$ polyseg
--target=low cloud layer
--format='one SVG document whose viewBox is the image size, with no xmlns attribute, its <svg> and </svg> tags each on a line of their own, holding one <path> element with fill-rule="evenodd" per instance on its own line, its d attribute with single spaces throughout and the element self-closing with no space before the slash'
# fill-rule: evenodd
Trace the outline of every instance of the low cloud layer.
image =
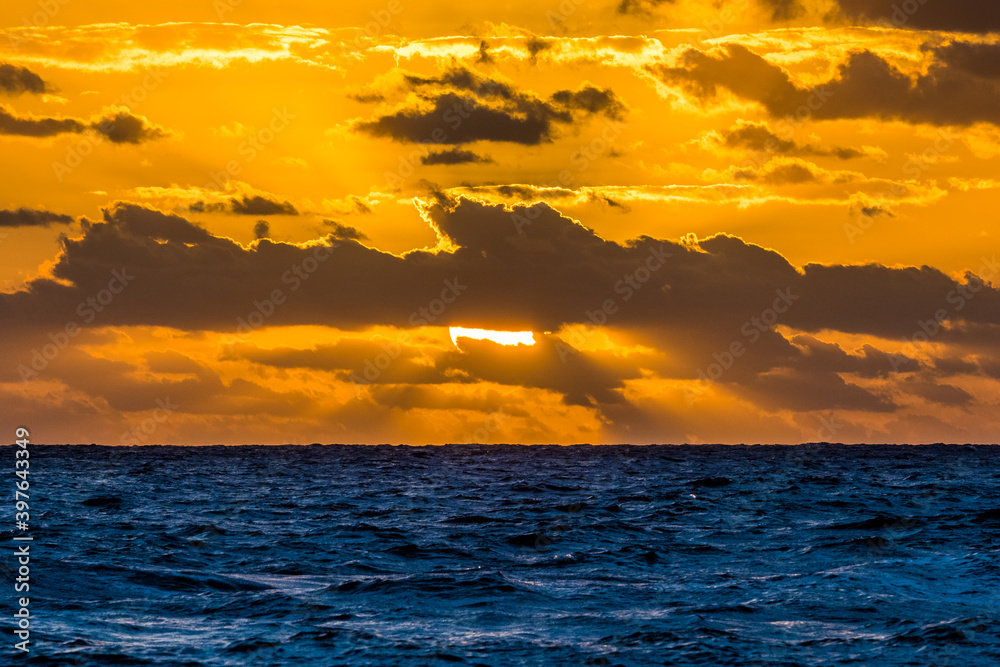
<svg viewBox="0 0 1000 667">
<path fill-rule="evenodd" d="M 247 250 L 227 238 L 217 237 L 181 217 L 130 204 L 120 204 L 106 212 L 103 222 L 85 222 L 83 238 L 64 240 L 64 250 L 52 272 L 72 287 L 39 278 L 23 291 L 0 298 L 4 319 L 34 320 L 60 303 L 71 305 L 102 286 L 113 269 L 132 266 L 145 275 L 108 316 L 112 323 L 227 329 L 254 299 L 281 285 L 282 275 L 315 254 L 329 254 L 294 304 L 273 315 L 277 324 L 324 324 L 346 328 L 376 324 L 410 327 L 410 315 L 452 279 L 468 284 L 471 298 L 459 300 L 436 324 L 449 325 L 472 321 L 553 330 L 565 324 L 584 323 L 605 298 L 629 300 L 614 319 L 624 326 L 659 325 L 679 328 L 692 321 L 707 327 L 738 325 L 773 302 L 776 290 L 789 288 L 803 297 L 783 322 L 804 331 L 830 330 L 887 337 L 910 334 L 917 321 L 949 306 L 948 296 L 966 285 L 930 267 L 894 268 L 878 265 L 791 265 L 779 254 L 725 234 L 703 240 L 695 247 L 644 236 L 625 244 L 608 241 L 543 204 L 511 210 L 466 199 L 442 200 L 427 207 L 425 215 L 456 250 L 452 252 L 415 251 L 399 257 L 354 243 L 341 235 L 341 242 L 302 247 L 262 240 Z M 1000 325 L 1000 292 L 985 286 L 953 316 L 953 323 Z M 668 256 L 640 288 L 615 286 L 617 282 L 664 254 Z M 232 279 L 217 283 L 203 280 L 204 275 L 227 275 Z"/>
<path fill-rule="evenodd" d="M 51 279 L 36 279 L 22 292 L 0 295 L 0 321 L 40 329 L 57 328 L 78 316 L 80 304 L 105 291 L 116 275 L 131 276 L 129 284 L 93 321 L 100 326 L 165 326 L 183 330 L 239 332 L 241 326 L 323 325 L 345 331 L 385 325 L 398 329 L 475 324 L 492 328 L 548 331 L 530 351 L 471 340 L 428 363 L 417 349 L 396 353 L 404 361 L 364 384 L 379 386 L 404 382 L 422 386 L 459 382 L 510 384 L 558 392 L 568 406 L 597 406 L 609 413 L 623 409 L 626 383 L 641 378 L 643 368 L 663 377 L 706 382 L 714 364 L 728 366 L 720 382 L 748 400 L 772 410 L 844 409 L 884 414 L 901 408 L 900 394 L 876 390 L 846 378 L 916 378 L 903 394 L 951 406 L 968 403 L 961 390 L 931 387 L 951 371 L 987 375 L 1000 349 L 982 338 L 1000 329 L 1000 291 L 971 273 L 963 283 L 929 267 L 822 265 L 792 266 L 779 253 L 724 234 L 690 245 L 643 236 L 625 244 L 608 241 L 543 204 L 510 208 L 440 195 L 423 213 L 455 250 L 392 255 L 356 243 L 357 231 L 342 227 L 320 242 L 300 247 L 259 238 L 247 249 L 180 217 L 126 203 L 108 210 L 102 222 L 85 222 L 83 238 L 65 240 Z M 345 382 L 364 374 L 366 357 L 341 347 L 263 352 L 237 346 L 230 355 L 260 364 L 337 372 Z M 913 356 L 918 350 L 891 351 L 870 345 L 853 351 L 817 338 L 831 333 L 908 341 L 927 340 L 980 351 L 979 361 L 948 371 Z M 606 327 L 624 330 L 649 350 L 631 358 L 586 349 L 578 333 Z M 979 272 L 996 276 L 1000 266 L 990 257 Z"/>
</svg>

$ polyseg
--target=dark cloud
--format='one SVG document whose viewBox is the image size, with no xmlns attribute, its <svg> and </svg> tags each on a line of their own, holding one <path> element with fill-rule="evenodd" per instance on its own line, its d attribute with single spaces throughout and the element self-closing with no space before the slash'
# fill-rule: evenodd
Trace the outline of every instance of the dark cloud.
<svg viewBox="0 0 1000 667">
<path fill-rule="evenodd" d="M 642 16 L 648 15 L 655 9 L 665 4 L 674 4 L 675 0 L 621 0 L 617 6 L 616 11 L 621 14 L 634 14 Z"/>
<path fill-rule="evenodd" d="M 674 5 L 677 0 L 620 0 L 615 10 L 620 14 L 630 14 L 642 17 L 650 16 L 654 10 L 667 5 Z M 803 8 L 798 0 L 760 0 L 761 4 L 772 12 L 772 21 L 786 21 L 797 17 L 802 13 Z M 720 12 L 727 9 L 726 2 L 718 2 L 714 5 Z"/>
<path fill-rule="evenodd" d="M 900 28 L 982 33 L 1000 31 L 1000 5 L 994 2 L 985 2 L 981 0 L 913 0 L 909 3 L 898 0 L 836 0 L 843 14 L 854 20 Z"/>
<path fill-rule="evenodd" d="M 324 227 L 330 228 L 333 238 L 340 240 L 363 241 L 369 240 L 367 235 L 354 227 L 346 225 L 334 220 L 323 220 Z"/>
<path fill-rule="evenodd" d="M 522 116 L 502 108 L 493 108 L 480 105 L 476 98 L 447 93 L 437 98 L 431 107 L 404 109 L 393 114 L 357 124 L 358 129 L 378 137 L 385 137 L 404 142 L 421 142 L 443 144 L 462 144 L 481 140 L 536 145 L 551 140 L 552 120 L 547 108 L 541 103 L 535 105 Z"/>
<path fill-rule="evenodd" d="M 380 340 L 345 338 L 331 344 L 320 344 L 310 349 L 300 349 L 285 347 L 263 349 L 247 344 L 237 344 L 223 356 L 223 360 L 244 359 L 256 363 L 277 368 L 304 368 L 334 372 L 344 381 L 354 381 L 364 384 L 393 384 L 402 383 L 425 384 L 442 383 L 451 381 L 435 368 L 427 365 L 423 351 L 416 346 Z M 385 354 L 385 349 L 392 344 L 399 346 L 394 351 L 393 363 L 380 370 L 372 382 L 366 379 L 367 362 Z"/>
<path fill-rule="evenodd" d="M 693 49 L 685 52 L 679 67 L 654 67 L 653 71 L 669 82 L 684 84 L 693 94 L 706 99 L 715 96 L 722 87 L 739 97 L 759 102 L 774 116 L 804 115 L 818 120 L 871 117 L 943 125 L 967 125 L 978 122 L 1000 123 L 1000 86 L 966 71 L 935 63 L 924 73 L 911 78 L 871 51 L 853 52 L 838 68 L 837 75 L 825 83 L 810 89 L 798 87 L 784 70 L 741 45 L 731 45 L 712 54 Z"/>
<path fill-rule="evenodd" d="M 785 21 L 793 19 L 800 15 L 803 10 L 799 0 L 762 0 L 763 4 L 772 9 L 772 20 L 777 21 Z"/>
<path fill-rule="evenodd" d="M 766 123 L 759 123 L 743 121 L 731 128 L 721 132 L 723 145 L 732 148 L 742 148 L 748 150 L 790 155 L 835 157 L 843 160 L 861 157 L 866 153 L 852 148 L 832 147 L 828 148 L 809 145 L 801 145 L 794 141 L 782 139 L 771 130 Z"/>
<path fill-rule="evenodd" d="M 512 347 L 499 345 L 490 341 L 463 340 L 460 350 L 449 352 L 437 364 L 443 375 L 455 377 L 455 369 L 471 380 L 546 389 L 563 394 L 565 404 L 583 406 L 620 404 L 625 401 L 620 392 L 624 387 L 624 380 L 641 377 L 638 368 L 613 363 L 609 355 L 565 354 L 566 344 L 556 336 L 539 336 L 535 345 L 527 347 Z"/>
<path fill-rule="evenodd" d="M 239 215 L 298 215 L 298 212 L 292 204 L 286 201 L 278 201 L 270 199 L 260 195 L 244 196 L 232 199 L 232 212 Z"/>
<path fill-rule="evenodd" d="M 164 129 L 149 123 L 146 119 L 133 115 L 126 111 L 117 111 L 93 121 L 67 117 L 57 118 L 49 117 L 22 116 L 0 104 L 0 134 L 34 137 L 47 137 L 70 133 L 77 134 L 92 130 L 113 143 L 127 143 L 136 144 L 165 137 L 169 135 Z"/>
<path fill-rule="evenodd" d="M 104 235 L 111 231 L 110 222 L 118 235 L 135 239 L 148 239 L 157 244 L 161 242 L 211 246 L 228 243 L 228 241 L 214 236 L 202 227 L 179 216 L 167 214 L 157 210 L 131 204 L 119 204 L 114 208 L 104 213 L 104 222 L 83 221 L 85 236 L 78 242 L 84 245 L 109 239 Z"/>
<path fill-rule="evenodd" d="M 968 286 L 976 283 L 959 283 L 940 271 L 927 266 L 919 267 L 891 268 L 875 264 L 859 266 L 821 265 L 809 264 L 803 270 L 811 295 L 824 294 L 831 313 L 837 313 L 837 330 L 859 333 L 863 332 L 890 338 L 901 337 L 912 340 L 924 329 L 920 325 L 933 319 L 936 313 L 945 312 L 951 320 L 974 323 L 995 324 L 1000 316 L 1000 291 L 988 286 L 976 292 L 974 298 L 968 299 L 962 294 L 969 294 Z M 796 310 L 795 322 L 805 330 L 818 330 L 829 327 L 819 324 L 827 317 L 813 298 L 802 302 L 803 308 Z"/>
<path fill-rule="evenodd" d="M 594 201 L 605 205 L 622 213 L 626 213 L 631 211 L 631 207 L 624 203 L 615 199 L 609 195 L 591 191 L 588 197 L 588 201 Z"/>
<path fill-rule="evenodd" d="M 42 94 L 50 91 L 49 87 L 40 76 L 23 67 L 19 67 L 6 63 L 0 63 L 0 90 L 8 94 L 17 95 L 24 93 Z"/>
<path fill-rule="evenodd" d="M 882 216 L 889 217 L 895 217 L 895 213 L 890 209 L 881 205 L 852 205 L 849 211 L 850 217 L 857 217 L 862 216 L 868 218 L 874 218 Z"/>
<path fill-rule="evenodd" d="M 183 412 L 191 414 L 233 415 L 255 414 L 288 417 L 302 414 L 313 402 L 305 391 L 280 392 L 242 378 L 224 381 L 217 373 L 206 366 L 189 360 L 186 365 L 188 377 L 151 379 L 130 363 L 92 356 L 71 346 L 60 354 L 45 370 L 46 376 L 62 381 L 68 386 L 106 403 L 112 409 L 124 412 L 136 412 L 149 410 L 167 397 L 183 405 Z"/>
<path fill-rule="evenodd" d="M 447 88 L 474 93 L 476 97 L 487 98 L 499 98 L 507 100 L 516 100 L 519 95 L 515 88 L 506 83 L 485 77 L 470 69 L 462 67 L 452 67 L 438 77 L 425 77 L 409 74 L 403 74 L 403 81 L 411 90 L 419 90 L 429 88 Z"/>
<path fill-rule="evenodd" d="M 554 42 L 535 37 L 531 37 L 525 42 L 525 47 L 530 55 L 532 64 L 536 64 L 538 54 L 552 48 Z"/>
<path fill-rule="evenodd" d="M 936 375 L 944 377 L 957 375 L 970 374 L 976 374 L 979 368 L 975 361 L 953 356 L 946 356 L 934 359 L 933 364 L 933 370 Z"/>
<path fill-rule="evenodd" d="M 0 134 L 33 137 L 48 137 L 68 133 L 81 133 L 87 131 L 87 125 L 82 121 L 72 118 L 62 118 L 23 116 L 18 115 L 7 107 L 0 105 Z"/>
<path fill-rule="evenodd" d="M 406 385 L 380 385 L 369 388 L 370 399 L 382 409 L 397 410 L 427 409 L 432 410 L 462 410 L 493 413 L 498 412 L 504 415 L 501 419 L 517 415 L 526 417 L 527 413 L 521 410 L 496 409 L 498 405 L 503 406 L 505 397 L 502 393 L 492 390 L 477 395 L 455 395 L 436 386 Z M 489 423 L 483 420 L 483 424 Z"/>
<path fill-rule="evenodd" d="M 734 172 L 735 180 L 757 181 L 775 185 L 814 183 L 823 180 L 813 171 L 812 164 L 797 162 L 776 164 L 768 164 L 764 170 L 740 169 Z"/>
<path fill-rule="evenodd" d="M 333 203 L 331 210 L 342 215 L 373 215 L 373 210 L 369 201 L 362 197 L 355 195 L 349 195 L 344 201 Z"/>
<path fill-rule="evenodd" d="M 224 201 L 211 203 L 199 202 L 190 205 L 189 211 L 200 213 L 206 212 L 231 213 L 237 215 L 252 215 L 256 216 L 277 215 L 299 215 L 297 209 L 289 202 L 279 200 L 270 195 L 260 194 L 232 196 Z"/>
<path fill-rule="evenodd" d="M 479 64 L 491 64 L 495 61 L 489 53 L 489 45 L 484 39 L 480 45 L 476 61 Z"/>
<path fill-rule="evenodd" d="M 100 315 L 97 326 L 151 325 L 232 331 L 278 289 L 283 303 L 267 310 L 266 325 L 319 324 L 346 330 L 381 326 L 460 325 L 513 330 L 556 331 L 567 325 L 570 333 L 541 337 L 530 351 L 469 341 L 431 364 L 404 363 L 398 372 L 420 382 L 480 380 L 534 386 L 560 392 L 571 405 L 613 405 L 639 365 L 581 352 L 572 327 L 604 324 L 627 329 L 635 342 L 672 353 L 644 359 L 640 365 L 666 377 L 693 378 L 738 341 L 747 349 L 718 382 L 768 407 L 791 406 L 804 410 L 840 408 L 887 412 L 897 405 L 892 398 L 847 382 L 840 373 L 879 379 L 897 373 L 932 373 L 906 354 L 892 356 L 870 345 L 850 353 L 805 333 L 833 331 L 907 340 L 943 310 L 953 324 L 940 341 L 985 346 L 996 359 L 995 329 L 1000 327 L 1000 291 L 984 285 L 958 309 L 956 296 L 966 285 L 930 267 L 791 265 L 778 253 L 723 234 L 690 245 L 642 237 L 623 244 L 609 241 L 542 204 L 507 209 L 464 199 L 454 202 L 443 197 L 424 212 L 454 252 L 415 251 L 399 257 L 356 243 L 358 231 L 332 223 L 334 233 L 311 245 L 298 246 L 261 239 L 248 249 L 173 215 L 129 204 L 115 205 L 100 222 L 85 221 L 82 238 L 62 240 L 63 250 L 52 271 L 54 279 L 36 278 L 23 291 L 0 295 L 0 326 L 60 327 L 77 317 L 78 304 L 105 289 L 114 270 L 134 275 L 129 285 Z M 357 355 L 341 350 L 343 362 L 329 356 L 323 363 L 349 374 L 359 369 Z M 770 326 L 777 323 L 800 333 L 789 340 Z M 964 328 L 984 332 L 963 343 Z M 295 363 L 321 363 L 307 356 Z M 261 363 L 291 363 L 254 357 Z"/>
<path fill-rule="evenodd" d="M 418 385 L 488 382 L 552 390 L 562 394 L 567 405 L 618 405 L 624 400 L 621 394 L 625 380 L 641 377 L 638 369 L 610 353 L 584 355 L 566 353 L 567 345 L 556 336 L 539 335 L 534 346 L 509 347 L 486 341 L 462 339 L 460 348 L 442 352 L 429 364 L 426 351 L 415 345 L 401 344 L 387 339 L 377 340 L 343 339 L 335 343 L 304 350 L 291 348 L 262 349 L 247 345 L 235 346 L 226 359 L 243 359 L 278 368 L 301 368 L 335 372 L 343 381 L 354 381 L 361 386 Z M 372 375 L 369 362 L 385 355 L 387 349 L 393 351 L 392 362 Z M 384 388 L 376 396 L 384 396 Z"/>
<path fill-rule="evenodd" d="M 72 216 L 54 213 L 49 211 L 21 208 L 14 210 L 0 210 L 0 227 L 26 227 L 49 226 L 54 223 L 59 224 L 70 224 L 75 220 Z"/>
<path fill-rule="evenodd" d="M 576 199 L 579 195 L 578 191 L 572 189 L 553 186 L 537 186 L 525 184 L 509 184 L 505 185 L 483 185 L 468 188 L 475 194 L 481 193 L 500 196 L 506 199 L 515 199 L 523 201 L 556 201 Z M 447 203 L 448 196 L 442 193 L 443 197 L 442 202 Z"/>
<path fill-rule="evenodd" d="M 793 141 L 781 139 L 771 131 L 766 124 L 741 121 L 735 127 L 722 131 L 723 142 L 725 146 L 744 148 L 751 150 L 791 154 L 801 150 L 800 146 Z"/>
<path fill-rule="evenodd" d="M 255 223 L 253 232 L 256 239 L 270 238 L 270 224 L 265 220 L 259 220 Z"/>
<path fill-rule="evenodd" d="M 383 93 L 375 91 L 365 91 L 363 92 L 351 93 L 347 94 L 348 98 L 361 103 L 366 104 L 377 103 L 386 101 L 385 95 Z"/>
<path fill-rule="evenodd" d="M 579 89 L 558 91 L 547 100 L 514 89 L 508 84 L 483 77 L 466 68 L 453 68 L 436 79 L 404 74 L 403 81 L 424 100 L 422 104 L 401 108 L 394 112 L 371 120 L 358 122 L 356 128 L 373 136 L 386 137 L 403 142 L 417 142 L 448 145 L 468 143 L 481 140 L 535 145 L 553 141 L 557 125 L 570 125 L 585 117 L 600 114 L 612 119 L 622 119 L 627 109 L 613 92 L 586 84 Z"/>
<path fill-rule="evenodd" d="M 407 326 L 411 314 L 455 278 L 469 286 L 470 298 L 461 298 L 435 323 L 462 325 L 469 322 L 555 331 L 563 324 L 588 321 L 587 313 L 609 297 L 624 304 L 614 319 L 625 326 L 659 323 L 677 327 L 686 322 L 732 330 L 770 306 L 779 288 L 801 294 L 782 322 L 805 331 L 831 330 L 894 337 L 911 335 L 920 321 L 949 306 L 949 296 L 964 285 L 930 267 L 891 268 L 879 265 L 809 265 L 797 270 L 778 253 L 723 234 L 700 241 L 696 247 L 642 236 L 624 245 L 609 241 L 542 204 L 512 209 L 465 200 L 430 205 L 426 213 L 438 231 L 457 248 L 454 252 L 415 251 L 401 257 L 353 244 L 329 246 L 330 257 L 300 295 L 304 309 L 290 308 L 275 316 L 283 323 L 343 326 L 385 324 Z M 130 204 L 119 204 L 106 212 L 103 222 L 85 222 L 83 238 L 68 239 L 52 273 L 67 284 L 30 283 L 28 291 L 0 296 L 4 311 L 32 303 L 36 289 L 51 290 L 72 299 L 99 289 L 112 269 L 127 265 L 150 275 L 135 292 L 139 310 L 124 304 L 114 311 L 123 324 L 157 324 L 208 328 L 227 324 L 256 295 L 269 293 L 286 269 L 308 257 L 314 249 L 264 241 L 251 251 L 176 216 Z M 953 314 L 959 322 L 1000 324 L 1000 295 L 987 285 Z M 659 252 L 672 255 L 639 289 L 615 291 L 616 284 L 648 261 L 654 263 Z M 227 275 L 231 278 L 217 284 L 203 280 L 206 275 Z M 160 304 L 152 312 L 144 304 Z M 30 307 L 22 316 L 31 319 Z"/>
<path fill-rule="evenodd" d="M 784 113 L 783 108 L 797 106 L 789 101 L 797 101 L 803 92 L 796 88 L 783 70 L 741 45 L 730 45 L 723 51 L 714 56 L 696 49 L 689 49 L 682 55 L 679 67 L 652 67 L 653 71 L 659 73 L 664 79 L 684 84 L 701 98 L 715 97 L 720 87 L 728 89 L 738 96 L 759 101 L 774 113 Z"/>
<path fill-rule="evenodd" d="M 963 389 L 952 385 L 923 381 L 901 383 L 901 389 L 906 392 L 920 397 L 931 402 L 949 406 L 966 406 L 974 402 L 974 397 Z"/>
<path fill-rule="evenodd" d="M 587 85 L 576 91 L 562 90 L 553 94 L 551 100 L 561 106 L 570 109 L 583 111 L 588 114 L 595 114 L 600 113 L 614 120 L 622 120 L 625 112 L 625 107 L 622 103 L 610 89 L 600 89 Z"/>
<path fill-rule="evenodd" d="M 955 41 L 934 49 L 935 56 L 946 66 L 959 69 L 979 77 L 987 79 L 1000 79 L 1000 44 L 992 43 L 979 43 Z"/>
<path fill-rule="evenodd" d="M 801 349 L 805 365 L 811 370 L 835 373 L 847 373 L 866 378 L 885 378 L 895 372 L 908 373 L 923 370 L 921 363 L 903 354 L 892 356 L 870 345 L 864 345 L 861 349 L 848 353 L 839 345 L 822 341 L 810 335 L 800 334 L 791 338 L 790 343 Z"/>
<path fill-rule="evenodd" d="M 790 409 L 800 411 L 828 410 L 832 409 L 861 410 L 871 412 L 893 412 L 899 407 L 888 397 L 847 382 L 838 375 L 832 373 L 820 374 L 794 370 L 781 369 L 774 372 L 763 373 L 745 384 L 739 391 L 757 404 L 772 410 Z"/>
<path fill-rule="evenodd" d="M 350 199 L 353 203 L 355 213 L 365 215 L 369 215 L 373 214 L 373 211 L 366 201 L 359 197 L 351 194 Z"/>
<path fill-rule="evenodd" d="M 422 157 L 420 162 L 424 165 L 450 165 L 476 163 L 492 163 L 491 157 L 483 157 L 471 151 L 456 148 L 442 151 L 433 151 Z"/>
<path fill-rule="evenodd" d="M 162 128 L 151 124 L 144 118 L 133 115 L 127 111 L 121 110 L 110 114 L 92 124 L 92 128 L 113 143 L 122 144 L 122 143 L 137 144 L 167 137 L 168 133 Z"/>
</svg>

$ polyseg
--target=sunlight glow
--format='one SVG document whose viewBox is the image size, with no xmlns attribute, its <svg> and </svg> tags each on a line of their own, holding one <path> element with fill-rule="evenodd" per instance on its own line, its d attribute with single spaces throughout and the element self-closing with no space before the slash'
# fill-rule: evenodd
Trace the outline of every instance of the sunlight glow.
<svg viewBox="0 0 1000 667">
<path fill-rule="evenodd" d="M 457 347 L 459 337 L 481 340 L 490 340 L 499 344 L 506 345 L 535 345 L 532 331 L 511 332 L 459 327 L 450 327 L 451 338 Z"/>
</svg>

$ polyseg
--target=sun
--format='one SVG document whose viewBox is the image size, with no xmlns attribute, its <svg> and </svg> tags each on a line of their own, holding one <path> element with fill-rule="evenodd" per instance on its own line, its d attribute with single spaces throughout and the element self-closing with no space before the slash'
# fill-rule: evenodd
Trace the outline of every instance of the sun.
<svg viewBox="0 0 1000 667">
<path fill-rule="evenodd" d="M 518 332 L 489 330 L 473 328 L 455 327 L 450 327 L 450 334 L 453 342 L 457 347 L 459 338 L 468 338 L 480 340 L 490 340 L 502 345 L 534 345 L 535 342 L 532 331 L 522 331 Z"/>
</svg>

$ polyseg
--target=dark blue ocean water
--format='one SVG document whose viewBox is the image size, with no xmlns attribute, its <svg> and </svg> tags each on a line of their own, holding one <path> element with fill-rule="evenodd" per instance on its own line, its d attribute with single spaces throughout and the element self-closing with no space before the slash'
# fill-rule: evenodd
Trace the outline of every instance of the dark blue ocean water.
<svg viewBox="0 0 1000 667">
<path fill-rule="evenodd" d="M 935 446 L 651 447 L 450 446 L 433 448 L 340 446 L 133 448 L 32 446 L 32 665 L 836 665 L 1000 665 L 1000 448 Z M 6 580 L 13 582 L 13 531 L 3 532 Z M 7 629 L 3 654 L 11 657 L 14 638 Z M 13 449 L 4 447 L 4 457 L 13 472 Z M 11 583 L 5 608 L 16 608 Z"/>
</svg>

